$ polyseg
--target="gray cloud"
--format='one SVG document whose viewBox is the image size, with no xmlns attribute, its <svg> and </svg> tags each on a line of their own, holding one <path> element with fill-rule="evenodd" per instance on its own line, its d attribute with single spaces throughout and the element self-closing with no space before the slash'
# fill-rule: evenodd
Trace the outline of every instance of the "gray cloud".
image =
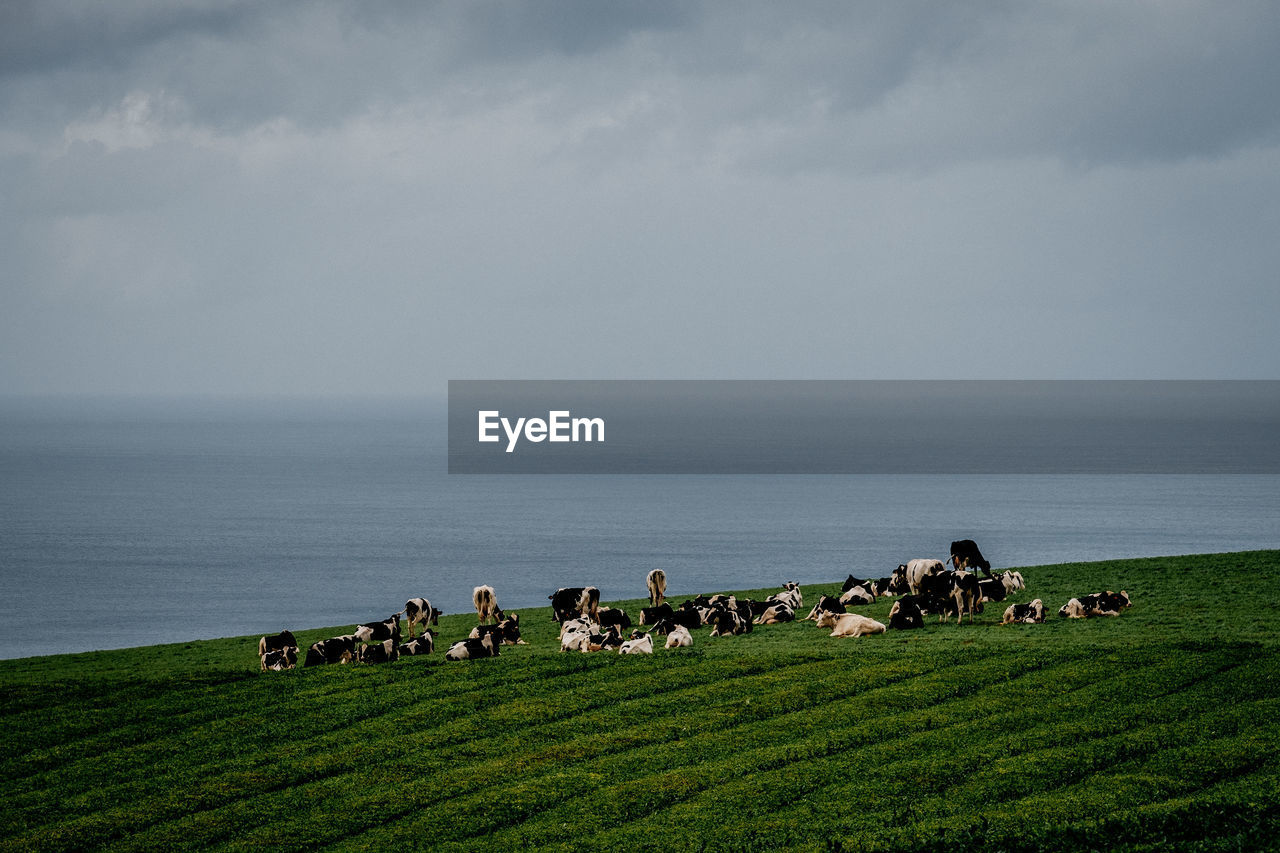
<svg viewBox="0 0 1280 853">
<path fill-rule="evenodd" d="M 5 271 L 0 282 L 0 392 L 78 391 L 256 393 L 414 393 L 454 376 L 896 377 L 901 376 L 1274 376 L 1278 362 L 1265 321 L 1280 308 L 1273 282 L 1279 221 L 1277 10 L 1271 4 L 1181 4 L 1177 8 L 1070 4 L 603 4 L 582 1 L 547 4 L 105 4 L 9 3 L 0 13 L 0 220 Z"/>
</svg>

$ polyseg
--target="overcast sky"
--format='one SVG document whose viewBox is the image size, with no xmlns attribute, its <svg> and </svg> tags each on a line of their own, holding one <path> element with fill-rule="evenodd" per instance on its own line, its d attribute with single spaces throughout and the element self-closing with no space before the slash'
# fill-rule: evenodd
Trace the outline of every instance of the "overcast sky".
<svg viewBox="0 0 1280 853">
<path fill-rule="evenodd" d="M 1273 2 L 655 2 L 313 3 L 0 0 L 0 393 L 438 395 L 452 378 L 1280 378 L 1280 4 Z"/>
</svg>

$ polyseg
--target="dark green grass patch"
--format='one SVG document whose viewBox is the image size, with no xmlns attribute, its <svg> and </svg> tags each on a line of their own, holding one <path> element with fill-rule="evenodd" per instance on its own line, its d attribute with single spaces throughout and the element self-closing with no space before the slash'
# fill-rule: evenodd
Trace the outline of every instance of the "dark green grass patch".
<svg viewBox="0 0 1280 853">
<path fill-rule="evenodd" d="M 1280 815 L 1280 673 L 1276 658 L 1278 551 L 1031 567 L 1017 602 L 1041 597 L 1051 615 L 1045 625 L 999 626 L 1005 604 L 990 604 L 974 624 L 946 624 L 859 639 L 835 639 L 808 623 L 761 627 L 748 636 L 713 638 L 699 630 L 693 649 L 657 650 L 652 657 L 560 654 L 549 607 L 521 614 L 528 645 L 505 649 L 497 659 L 446 664 L 439 653 L 380 666 L 336 666 L 259 674 L 254 637 L 0 663 L 0 772 L 7 792 L 0 807 L 0 849 L 309 849 L 888 850 L 1276 849 Z M 1068 597 L 1107 589 L 1129 591 L 1135 606 L 1116 619 L 1060 620 L 1053 615 Z M 473 616 L 444 616 L 439 646 L 468 632 Z M 350 628 L 295 631 L 303 644 Z M 858 609 L 884 621 L 890 600 Z M 835 584 L 804 589 L 809 605 Z"/>
</svg>

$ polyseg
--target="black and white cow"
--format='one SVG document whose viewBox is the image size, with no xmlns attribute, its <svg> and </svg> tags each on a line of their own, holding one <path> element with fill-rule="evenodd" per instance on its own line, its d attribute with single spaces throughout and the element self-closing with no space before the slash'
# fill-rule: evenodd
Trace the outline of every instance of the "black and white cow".
<svg viewBox="0 0 1280 853">
<path fill-rule="evenodd" d="M 1002 601 L 1007 597 L 1009 590 L 1001 577 L 982 578 L 979 581 L 979 590 L 983 602 L 998 602 Z"/>
<path fill-rule="evenodd" d="M 628 629 L 632 626 L 632 621 L 628 614 L 623 609 L 614 607 L 608 607 L 606 608 L 600 608 L 597 612 L 597 622 L 602 627 L 616 626 L 620 631 Z"/>
<path fill-rule="evenodd" d="M 843 592 L 839 599 L 841 603 L 847 607 L 874 603 L 878 599 L 873 585 L 869 585 L 859 582 Z"/>
<path fill-rule="evenodd" d="M 407 629 L 410 641 L 414 638 L 414 627 L 420 624 L 425 627 L 433 625 L 438 626 L 438 617 L 444 614 L 438 609 L 433 608 L 428 600 L 424 598 L 412 598 L 406 602 L 404 612 L 407 624 Z"/>
<path fill-rule="evenodd" d="M 1071 599 L 1059 611 L 1059 616 L 1069 618 L 1084 618 L 1096 616 L 1118 616 L 1121 610 L 1132 605 L 1128 595 L 1124 590 L 1119 593 L 1108 591 Z"/>
<path fill-rule="evenodd" d="M 670 631 L 666 633 L 667 639 L 665 644 L 665 648 L 670 649 L 684 647 L 691 647 L 693 642 L 691 633 L 687 629 L 682 626 L 673 626 Z M 652 633 L 658 633 L 656 626 Z"/>
<path fill-rule="evenodd" d="M 1029 603 L 1010 605 L 1004 613 L 1001 624 L 1003 625 L 1019 623 L 1030 624 L 1043 623 L 1045 619 L 1044 605 L 1040 599 L 1036 599 Z"/>
<path fill-rule="evenodd" d="M 646 581 L 646 585 L 649 593 L 650 607 L 656 607 L 662 604 L 665 599 L 666 585 L 666 577 L 665 572 L 661 569 L 654 569 L 647 574 Z"/>
<path fill-rule="evenodd" d="M 454 643 L 445 654 L 445 660 L 456 661 L 498 656 L 500 644 L 491 633 L 481 638 L 468 638 Z"/>
<path fill-rule="evenodd" d="M 345 635 L 319 641 L 311 645 L 304 660 L 304 666 L 344 663 L 349 662 L 355 658 L 357 638 L 353 635 Z"/>
<path fill-rule="evenodd" d="M 388 663 L 397 659 L 399 643 L 397 639 L 389 639 L 385 641 L 367 644 L 360 647 L 356 658 L 362 663 L 371 664 Z"/>
<path fill-rule="evenodd" d="M 295 637 L 290 631 L 284 630 L 278 634 L 264 636 L 259 640 L 258 650 L 262 671 L 272 670 L 291 669 L 296 664 L 298 645 Z M 292 649 L 292 659 L 293 663 L 289 663 L 286 652 Z M 272 655 L 269 663 L 268 655 L 274 652 L 281 654 Z"/>
<path fill-rule="evenodd" d="M 474 628 L 469 635 L 469 639 L 478 639 L 485 636 L 493 636 L 496 642 L 507 645 L 527 644 L 521 637 L 519 622 L 519 614 L 514 612 L 495 625 L 479 625 Z"/>
<path fill-rule="evenodd" d="M 639 626 L 652 625 L 660 621 L 665 618 L 670 619 L 674 614 L 673 609 L 669 603 L 664 602 L 658 605 L 641 609 L 639 621 Z"/>
<path fill-rule="evenodd" d="M 947 621 L 952 613 L 956 614 L 959 625 L 965 614 L 969 614 L 972 623 L 975 613 L 981 612 L 981 596 L 976 575 L 966 571 L 943 571 L 922 577 L 919 595 L 924 603 L 924 609 L 939 613 L 939 621 Z"/>
<path fill-rule="evenodd" d="M 594 633 L 589 635 L 579 650 L 585 653 L 617 649 L 621 646 L 623 642 L 620 632 L 616 626 L 611 626 L 602 633 Z"/>
<path fill-rule="evenodd" d="M 987 577 L 991 576 L 991 565 L 982 555 L 976 543 L 970 539 L 952 541 L 948 561 L 957 570 L 973 569 L 982 571 Z"/>
<path fill-rule="evenodd" d="M 920 628 L 924 627 L 924 616 L 916 596 L 906 595 L 894 602 L 890 610 L 888 628 L 895 630 L 904 630 Z"/>
<path fill-rule="evenodd" d="M 401 637 L 400 626 L 400 613 L 396 613 L 381 622 L 358 625 L 353 633 L 360 642 L 367 643 L 379 643 L 389 640 L 394 640 L 395 645 L 399 645 Z"/>
<path fill-rule="evenodd" d="M 637 638 L 633 633 L 633 638 L 626 641 L 621 644 L 618 650 L 619 654 L 653 654 L 653 644 L 651 635 L 646 633 Z"/>
<path fill-rule="evenodd" d="M 803 605 L 803 595 L 797 582 L 788 582 L 783 585 L 783 591 L 779 593 L 775 593 L 772 598 L 780 600 L 788 604 L 792 610 L 799 610 Z"/>
<path fill-rule="evenodd" d="M 802 621 L 815 621 L 820 613 L 824 611 L 838 613 L 843 613 L 847 612 L 845 606 L 840 599 L 832 596 L 822 595 L 818 602 L 807 616 Z"/>
<path fill-rule="evenodd" d="M 765 609 L 755 620 L 756 625 L 771 625 L 795 621 L 796 617 L 792 605 L 786 602 L 775 599 L 767 600 Z"/>
<path fill-rule="evenodd" d="M 725 607 L 712 608 L 712 614 L 707 622 L 712 626 L 711 636 L 715 637 L 727 635 L 737 635 L 749 632 L 750 620 L 744 620 L 736 610 Z"/>
<path fill-rule="evenodd" d="M 260 658 L 262 671 L 281 671 L 293 669 L 297 665 L 298 651 L 297 646 L 287 646 L 283 648 L 272 649 L 261 654 Z"/>
<path fill-rule="evenodd" d="M 439 633 L 430 628 L 424 628 L 422 634 L 418 637 L 400 645 L 397 650 L 399 657 L 433 654 L 434 649 L 434 642 Z"/>
<path fill-rule="evenodd" d="M 502 621 L 504 614 L 498 605 L 495 589 L 487 584 L 473 588 L 473 604 L 478 616 L 479 624 L 486 624 L 491 618 L 496 622 Z"/>
</svg>

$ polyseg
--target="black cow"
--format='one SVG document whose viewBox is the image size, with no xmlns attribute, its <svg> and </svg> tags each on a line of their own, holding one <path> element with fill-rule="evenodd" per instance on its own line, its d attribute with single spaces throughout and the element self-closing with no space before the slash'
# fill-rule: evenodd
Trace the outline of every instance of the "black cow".
<svg viewBox="0 0 1280 853">
<path fill-rule="evenodd" d="M 598 618 L 597 622 L 602 628 L 611 626 L 615 626 L 622 630 L 626 630 L 632 626 L 632 622 L 628 614 L 621 608 L 608 607 L 599 609 L 597 613 Z"/>
<path fill-rule="evenodd" d="M 304 660 L 304 666 L 340 663 L 347 663 L 355 657 L 356 649 L 356 637 L 351 634 L 318 641 L 310 646 Z"/>
<path fill-rule="evenodd" d="M 917 596 L 905 595 L 894 603 L 889 613 L 889 629 L 902 630 L 920 628 L 924 626 L 923 614 Z"/>
<path fill-rule="evenodd" d="M 971 539 L 952 541 L 948 560 L 957 570 L 974 569 L 980 569 L 987 577 L 991 576 L 991 565 L 982 555 L 976 543 Z"/>
<path fill-rule="evenodd" d="M 406 602 L 404 612 L 407 624 L 407 630 L 411 641 L 414 637 L 414 629 L 416 625 L 421 624 L 425 626 L 433 625 L 438 626 L 438 617 L 443 614 L 439 609 L 433 608 L 428 600 L 424 598 L 413 598 Z"/>
<path fill-rule="evenodd" d="M 656 606 L 644 608 L 640 611 L 639 625 L 651 625 L 656 623 L 665 618 L 670 619 L 674 614 L 673 609 L 669 603 L 664 602 Z"/>
</svg>

